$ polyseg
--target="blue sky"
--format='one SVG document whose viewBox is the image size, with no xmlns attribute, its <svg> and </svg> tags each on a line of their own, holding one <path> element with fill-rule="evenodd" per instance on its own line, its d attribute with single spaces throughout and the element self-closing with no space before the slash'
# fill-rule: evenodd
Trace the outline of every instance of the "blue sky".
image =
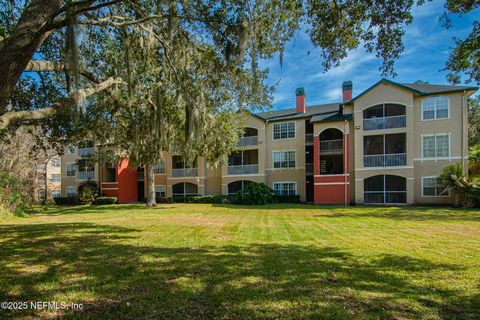
<svg viewBox="0 0 480 320">
<path fill-rule="evenodd" d="M 280 66 L 278 55 L 271 59 L 263 61 L 262 65 L 270 69 L 268 84 L 277 84 L 273 102 L 274 109 L 292 108 L 295 104 L 295 88 L 304 86 L 307 96 L 307 105 L 341 101 L 341 85 L 344 80 L 353 80 L 353 95 L 355 96 L 382 78 L 379 68 L 382 60 L 376 58 L 374 53 L 369 55 L 362 46 L 350 52 L 349 56 L 341 62 L 339 66 L 324 73 L 321 64 L 320 50 L 313 47 L 307 34 L 299 32 L 286 46 L 283 62 L 283 66 Z M 444 1 L 433 0 L 420 7 L 415 7 L 413 13 L 414 19 L 412 23 L 406 27 L 404 42 L 405 49 L 395 64 L 395 70 L 398 76 L 387 78 L 400 82 L 414 82 L 418 80 L 427 81 L 431 84 L 449 84 L 446 80 L 446 72 L 441 71 L 448 57 L 449 50 L 454 44 L 453 37 L 465 38 L 471 30 L 473 21 L 478 13 L 478 9 L 461 17 L 454 16 L 452 20 L 453 26 L 449 29 L 444 28 L 439 18 L 444 11 L 443 5 Z"/>
</svg>

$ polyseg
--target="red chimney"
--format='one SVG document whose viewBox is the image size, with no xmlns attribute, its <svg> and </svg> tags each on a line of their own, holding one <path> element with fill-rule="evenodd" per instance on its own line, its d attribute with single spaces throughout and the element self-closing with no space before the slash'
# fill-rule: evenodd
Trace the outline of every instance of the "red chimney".
<svg viewBox="0 0 480 320">
<path fill-rule="evenodd" d="M 305 91 L 303 87 L 299 88 L 297 88 L 295 92 L 296 94 L 296 113 L 306 113 L 306 106 Z"/>
<path fill-rule="evenodd" d="M 343 101 L 344 102 L 348 101 L 352 99 L 352 90 L 353 86 L 352 81 L 344 81 L 342 85 Z"/>
</svg>

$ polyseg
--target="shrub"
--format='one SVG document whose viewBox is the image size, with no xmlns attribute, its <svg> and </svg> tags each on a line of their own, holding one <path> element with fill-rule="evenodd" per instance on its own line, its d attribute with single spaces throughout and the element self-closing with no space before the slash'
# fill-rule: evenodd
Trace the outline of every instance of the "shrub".
<svg viewBox="0 0 480 320">
<path fill-rule="evenodd" d="M 300 195 L 286 195 L 282 196 L 277 196 L 277 199 L 279 203 L 300 203 Z"/>
<path fill-rule="evenodd" d="M 78 198 L 74 196 L 70 196 L 68 197 L 56 197 L 53 199 L 55 203 L 55 204 L 60 205 L 74 205 L 78 203 L 77 199 Z"/>
<path fill-rule="evenodd" d="M 249 205 L 261 205 L 266 204 L 273 203 L 277 202 L 277 198 L 273 190 L 263 183 L 252 183 L 246 188 L 234 194 L 232 198 L 232 202 L 236 204 Z"/>
<path fill-rule="evenodd" d="M 228 202 L 228 197 L 226 196 L 221 195 L 218 195 L 214 196 L 195 196 L 181 197 L 167 198 L 157 199 L 158 204 L 159 203 L 206 203 L 219 204 Z"/>
<path fill-rule="evenodd" d="M 8 172 L 4 171 L 0 171 L 0 207 L 3 207 L 3 210 L 7 211 L 13 214 L 22 214 L 28 207 L 30 203 L 27 190 L 29 186 L 28 182 L 23 180 Z"/>
<path fill-rule="evenodd" d="M 100 205 L 113 204 L 117 203 L 118 200 L 117 197 L 108 197 L 104 196 L 102 197 L 98 197 L 91 203 L 95 205 Z"/>
<path fill-rule="evenodd" d="M 90 181 L 86 181 L 86 182 L 81 183 L 78 188 L 78 193 L 77 197 L 80 204 L 89 204 L 93 202 L 99 195 L 98 189 L 98 185 L 94 182 Z"/>
</svg>

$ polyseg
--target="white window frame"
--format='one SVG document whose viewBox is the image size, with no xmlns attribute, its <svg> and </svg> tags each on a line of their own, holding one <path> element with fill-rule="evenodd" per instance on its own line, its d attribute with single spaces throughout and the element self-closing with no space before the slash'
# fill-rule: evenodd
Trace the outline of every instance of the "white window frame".
<svg viewBox="0 0 480 320">
<path fill-rule="evenodd" d="M 66 197 L 76 196 L 78 191 L 77 192 L 77 187 L 73 186 L 67 186 L 65 190 Z M 72 195 L 68 195 L 70 194 L 72 194 L 68 192 L 70 188 L 70 190 L 72 189 L 74 190 L 74 194 Z"/>
<path fill-rule="evenodd" d="M 56 197 L 61 197 L 61 190 L 59 189 L 54 189 L 50 191 L 51 197 L 52 199 Z"/>
<path fill-rule="evenodd" d="M 275 170 L 294 169 L 297 167 L 297 161 L 296 154 L 297 156 L 296 150 L 276 150 L 272 151 L 272 168 Z M 294 154 L 294 159 L 295 165 L 292 167 L 282 167 L 276 168 L 275 165 L 275 153 L 286 153 L 289 152 L 293 152 Z"/>
<path fill-rule="evenodd" d="M 153 166 L 154 174 L 157 175 L 164 175 L 166 174 L 166 170 L 165 161 L 162 159 L 161 159 Z"/>
<path fill-rule="evenodd" d="M 70 144 L 65 147 L 65 154 L 72 155 L 76 153 L 76 147 L 74 145 Z"/>
<path fill-rule="evenodd" d="M 50 181 L 53 182 L 61 182 L 61 174 L 55 173 L 51 173 L 50 176 Z M 58 178 L 59 179 L 54 179 L 54 176 Z"/>
<path fill-rule="evenodd" d="M 77 171 L 75 167 L 75 162 L 67 162 L 66 165 L 65 171 L 65 175 L 68 177 L 75 177 L 76 175 L 76 171 Z M 68 175 L 69 170 L 68 169 L 69 165 L 73 165 L 74 171 L 73 169 L 74 174 L 72 175 Z"/>
<path fill-rule="evenodd" d="M 293 195 L 298 195 L 298 185 L 296 181 L 274 181 L 272 185 L 272 189 L 274 190 L 275 194 L 276 194 L 279 196 L 290 196 L 292 195 L 279 194 L 276 193 L 275 190 L 275 185 L 293 184 L 294 184 L 294 193 Z M 286 189 L 282 188 L 282 192 L 283 191 Z"/>
<path fill-rule="evenodd" d="M 436 160 L 451 159 L 451 133 L 439 133 L 435 134 L 427 134 L 421 135 L 421 150 L 422 160 Z M 437 156 L 437 136 L 448 136 L 448 156 L 444 156 L 440 157 Z M 435 156 L 433 157 L 425 157 L 424 152 L 424 138 L 427 137 L 435 137 L 434 141 L 435 151 Z"/>
<path fill-rule="evenodd" d="M 51 159 L 51 166 L 54 167 L 61 167 L 61 160 L 58 158 L 54 158 L 56 159 Z"/>
<path fill-rule="evenodd" d="M 451 119 L 450 118 L 450 100 L 448 97 L 442 96 L 432 96 L 434 97 L 429 97 L 422 100 L 421 105 L 421 120 L 424 121 L 445 120 Z M 440 99 L 445 99 L 447 102 L 447 117 L 443 118 L 437 118 L 437 107 L 436 102 L 435 100 L 439 100 Z M 434 118 L 432 119 L 425 119 L 424 116 L 424 112 L 425 104 L 430 100 L 434 100 L 434 107 L 433 112 L 434 110 Z"/>
<path fill-rule="evenodd" d="M 439 176 L 423 176 L 425 177 L 421 177 L 421 196 L 425 198 L 443 198 L 450 197 L 450 192 L 447 188 L 447 193 L 444 195 L 436 195 L 438 194 L 432 195 L 425 195 L 424 192 L 425 183 L 424 179 L 430 179 L 434 178 L 438 180 Z M 435 191 L 436 189 L 436 184 L 435 186 Z M 435 192 L 436 194 L 436 191 Z"/>
<path fill-rule="evenodd" d="M 272 140 L 276 141 L 283 140 L 288 140 L 295 139 L 296 137 L 296 122 L 294 121 L 289 121 L 287 122 L 276 122 L 272 124 Z M 282 126 L 283 125 L 287 126 L 287 129 L 290 123 L 293 123 L 294 128 L 293 133 L 293 137 L 281 138 Z M 280 134 L 280 138 L 276 139 L 275 136 L 275 127 L 276 125 L 280 126 L 279 130 Z M 288 133 L 289 131 L 287 130 L 286 132 Z"/>
<path fill-rule="evenodd" d="M 163 198 L 166 198 L 166 189 L 166 185 L 155 185 L 155 196 L 157 199 L 157 188 L 162 188 L 163 190 L 163 192 L 165 195 Z M 162 191 L 159 192 L 162 193 Z M 159 197 L 161 198 L 163 197 Z"/>
</svg>

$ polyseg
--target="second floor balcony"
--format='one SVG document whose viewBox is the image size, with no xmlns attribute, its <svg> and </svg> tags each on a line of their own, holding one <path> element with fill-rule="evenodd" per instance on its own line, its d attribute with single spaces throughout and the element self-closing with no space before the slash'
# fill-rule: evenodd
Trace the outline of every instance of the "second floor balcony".
<svg viewBox="0 0 480 320">
<path fill-rule="evenodd" d="M 407 161 L 406 150 L 406 133 L 401 133 L 399 134 L 376 135 L 368 136 L 364 136 L 364 155 L 363 157 L 364 167 L 386 167 L 405 166 Z"/>
<path fill-rule="evenodd" d="M 257 174 L 259 169 L 258 168 L 258 164 L 250 164 L 246 165 L 229 165 L 227 171 L 229 175 L 238 175 L 253 174 Z"/>
<path fill-rule="evenodd" d="M 191 177 L 198 176 L 198 169 L 196 168 L 175 168 L 173 169 L 172 170 L 172 177 Z"/>
<path fill-rule="evenodd" d="M 77 174 L 77 180 L 91 180 L 95 179 L 95 171 L 78 171 Z"/>
</svg>

